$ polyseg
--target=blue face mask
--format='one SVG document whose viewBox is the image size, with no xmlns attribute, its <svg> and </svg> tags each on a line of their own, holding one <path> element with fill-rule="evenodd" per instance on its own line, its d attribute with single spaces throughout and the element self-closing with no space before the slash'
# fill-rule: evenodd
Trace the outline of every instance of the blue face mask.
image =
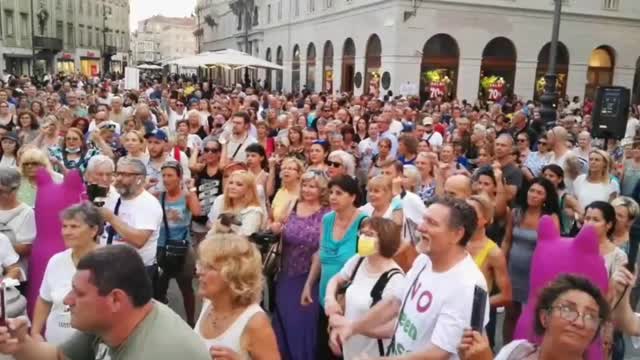
<svg viewBox="0 0 640 360">
<path fill-rule="evenodd" d="M 66 153 L 69 154 L 77 154 L 81 152 L 81 148 L 66 148 Z"/>
</svg>

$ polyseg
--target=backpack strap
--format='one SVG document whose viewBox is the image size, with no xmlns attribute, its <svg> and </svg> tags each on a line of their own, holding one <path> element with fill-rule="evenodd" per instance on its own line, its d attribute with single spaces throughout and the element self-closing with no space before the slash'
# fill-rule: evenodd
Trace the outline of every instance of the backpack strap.
<svg viewBox="0 0 640 360">
<path fill-rule="evenodd" d="M 169 239 L 169 230 L 168 221 L 166 215 L 165 205 L 166 197 L 166 192 L 162 192 L 160 195 L 160 199 L 162 211 L 162 215 L 165 232 L 165 238 L 166 236 L 165 242 L 165 246 Z"/>
<path fill-rule="evenodd" d="M 114 231 L 112 224 L 108 229 L 107 245 L 111 245 L 113 241 L 113 237 L 115 236 L 115 229 Z M 114 215 L 117 216 L 118 214 L 121 203 L 122 202 L 121 197 L 119 197 L 116 203 L 114 210 Z"/>
<path fill-rule="evenodd" d="M 348 284 L 350 285 L 353 281 L 356 275 L 359 268 L 363 262 L 365 258 L 366 257 L 360 257 L 357 262 L 351 275 Z"/>
<path fill-rule="evenodd" d="M 402 274 L 402 271 L 398 268 L 392 268 L 381 275 L 371 290 L 370 295 L 372 299 L 371 307 L 375 306 L 382 298 L 382 296 L 387 284 L 393 276 L 398 274 Z M 382 339 L 377 339 L 378 348 L 380 356 L 384 356 L 385 352 L 384 345 Z"/>
</svg>

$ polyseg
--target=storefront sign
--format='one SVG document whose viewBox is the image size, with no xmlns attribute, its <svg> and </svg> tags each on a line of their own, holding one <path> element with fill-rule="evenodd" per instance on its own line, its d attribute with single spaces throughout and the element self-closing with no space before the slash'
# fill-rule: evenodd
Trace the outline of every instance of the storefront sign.
<svg viewBox="0 0 640 360">
<path fill-rule="evenodd" d="M 437 98 L 445 96 L 446 86 L 443 82 L 439 82 L 437 83 L 431 83 L 429 86 L 429 98 L 432 100 Z"/>
<path fill-rule="evenodd" d="M 498 82 L 500 83 L 495 83 L 490 86 L 488 92 L 488 100 L 493 101 L 498 101 L 503 97 L 505 88 L 504 86 L 504 82 Z"/>
<path fill-rule="evenodd" d="M 66 60 L 73 60 L 74 56 L 73 54 L 67 53 L 63 53 L 61 57 L 61 59 Z"/>
</svg>

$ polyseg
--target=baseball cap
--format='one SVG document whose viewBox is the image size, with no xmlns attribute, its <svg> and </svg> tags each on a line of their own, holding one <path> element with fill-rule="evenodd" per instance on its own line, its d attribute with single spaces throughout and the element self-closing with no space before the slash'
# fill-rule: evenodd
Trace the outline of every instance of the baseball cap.
<svg viewBox="0 0 640 360">
<path fill-rule="evenodd" d="M 433 118 L 431 117 L 424 117 L 422 121 L 424 126 L 429 125 L 433 125 Z"/>
<path fill-rule="evenodd" d="M 8 132 L 2 136 L 0 140 L 9 139 L 17 143 L 19 143 L 19 138 L 17 133 L 15 132 Z"/>
<path fill-rule="evenodd" d="M 147 139 L 152 138 L 152 137 L 162 141 L 168 141 L 168 138 L 166 134 L 163 130 L 159 129 L 154 129 L 154 130 L 144 135 L 145 139 Z"/>
</svg>

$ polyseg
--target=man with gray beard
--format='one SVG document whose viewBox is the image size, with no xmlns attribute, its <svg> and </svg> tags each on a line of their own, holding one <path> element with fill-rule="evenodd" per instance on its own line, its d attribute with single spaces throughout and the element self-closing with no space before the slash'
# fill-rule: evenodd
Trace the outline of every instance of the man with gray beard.
<svg viewBox="0 0 640 360">
<path fill-rule="evenodd" d="M 160 227 L 162 223 L 163 213 L 160 203 L 154 196 L 145 190 L 146 167 L 140 160 L 134 159 L 121 158 L 117 163 L 114 186 L 120 197 L 110 197 L 100 211 L 108 225 L 105 229 L 101 239 L 102 245 L 125 244 L 134 247 L 142 259 L 150 279 L 154 280 L 157 272 L 156 254 L 157 242 Z"/>
</svg>

